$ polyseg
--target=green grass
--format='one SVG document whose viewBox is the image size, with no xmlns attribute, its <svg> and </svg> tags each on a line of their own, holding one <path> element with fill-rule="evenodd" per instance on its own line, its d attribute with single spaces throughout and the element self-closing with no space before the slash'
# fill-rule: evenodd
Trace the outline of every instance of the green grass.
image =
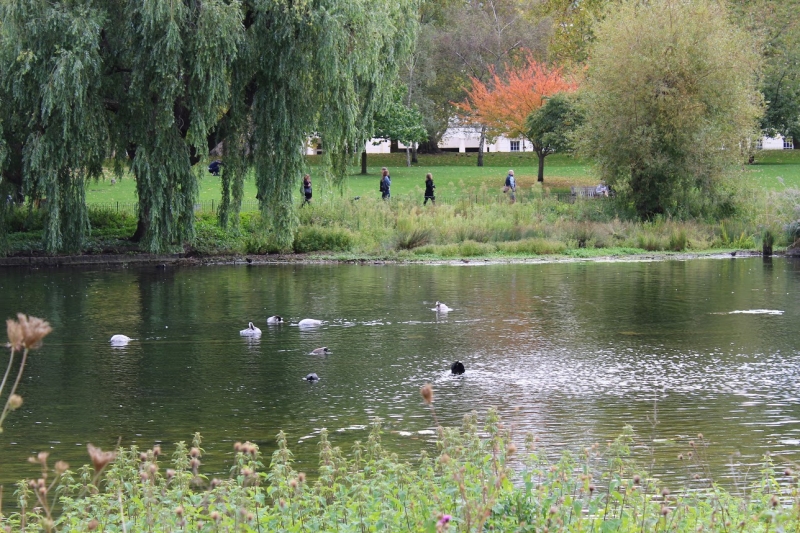
<svg viewBox="0 0 800 533">
<path fill-rule="evenodd" d="M 759 187 L 769 190 L 781 190 L 789 188 L 800 189 L 800 150 L 767 150 L 758 152 L 755 159 L 755 164 L 746 166 L 747 176 Z"/>
<path fill-rule="evenodd" d="M 368 159 L 368 175 L 360 175 L 360 167 L 352 167 L 343 189 L 344 196 L 379 197 L 378 183 L 381 167 L 388 166 L 392 179 L 392 196 L 412 194 L 423 197 L 425 173 L 431 172 L 437 187 L 436 196 L 443 199 L 455 198 L 469 193 L 502 197 L 501 191 L 507 170 L 514 169 L 520 191 L 543 191 L 542 186 L 537 183 L 538 160 L 533 152 L 516 154 L 506 153 L 485 153 L 484 167 L 476 167 L 477 153 L 447 153 L 435 155 L 419 154 L 419 163 L 406 167 L 405 153 L 385 154 L 369 154 Z M 800 189 L 800 150 L 759 151 L 753 165 L 745 166 L 746 174 L 753 185 L 767 190 Z M 592 185 L 597 183 L 591 165 L 569 156 L 554 154 L 546 158 L 544 189 L 553 192 L 567 192 L 570 186 Z M 89 204 L 128 204 L 137 202 L 135 182 L 129 173 L 115 184 L 111 183 L 112 174 L 109 170 L 105 179 L 88 184 L 86 197 Z M 199 201 L 208 203 L 219 201 L 221 194 L 220 180 L 206 172 L 203 165 L 198 168 L 199 182 Z M 309 161 L 316 199 L 340 195 L 338 188 L 326 184 L 314 170 L 319 162 L 318 156 L 309 156 Z M 256 194 L 255 178 L 251 176 L 246 180 L 244 199 L 254 201 Z M 300 199 L 300 186 L 298 181 L 297 194 Z"/>
<path fill-rule="evenodd" d="M 529 152 L 522 154 L 485 154 L 485 167 L 475 167 L 477 154 L 458 154 L 420 155 L 418 164 L 409 167 L 405 167 L 405 154 L 371 154 L 368 159 L 368 172 L 366 176 L 360 174 L 360 167 L 352 167 L 344 188 L 344 196 L 380 197 L 378 186 L 381 167 L 388 166 L 392 179 L 392 196 L 411 194 L 423 195 L 425 174 L 431 172 L 437 187 L 437 197 L 453 197 L 462 195 L 468 191 L 490 191 L 499 197 L 508 169 L 514 168 L 519 188 L 525 190 L 532 189 L 541 190 L 541 186 L 536 183 L 538 164 L 535 154 Z M 587 185 L 595 183 L 588 165 L 571 157 L 555 154 L 546 158 L 545 177 L 545 187 L 554 190 L 568 190 L 572 184 Z M 113 174 L 108 170 L 105 179 L 89 183 L 86 193 L 87 204 L 128 204 L 137 202 L 135 182 L 129 173 L 112 185 Z M 199 170 L 199 201 L 204 202 L 219 201 L 221 194 L 220 178 L 209 175 L 202 166 Z M 330 186 L 318 177 L 314 167 L 318 165 L 318 158 L 312 155 L 309 160 L 316 199 L 338 195 L 338 188 Z M 254 176 L 249 176 L 245 183 L 244 200 L 255 200 L 256 192 Z M 297 195 L 300 199 L 300 184 L 298 180 Z"/>
</svg>

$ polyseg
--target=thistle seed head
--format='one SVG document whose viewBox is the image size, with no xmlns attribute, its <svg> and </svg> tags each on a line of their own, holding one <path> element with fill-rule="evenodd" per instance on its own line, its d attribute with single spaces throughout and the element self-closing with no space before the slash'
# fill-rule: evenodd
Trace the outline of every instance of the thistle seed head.
<svg viewBox="0 0 800 533">
<path fill-rule="evenodd" d="M 431 404 L 433 401 L 433 389 L 431 384 L 425 384 L 420 390 L 421 395 L 423 399 L 426 404 Z"/>
<path fill-rule="evenodd" d="M 23 398 L 19 395 L 15 394 L 11 394 L 8 399 L 8 405 L 10 410 L 13 411 L 18 409 L 22 406 L 23 402 Z"/>
<path fill-rule="evenodd" d="M 36 317 L 28 316 L 18 312 L 16 321 L 9 319 L 7 321 L 7 332 L 9 340 L 9 346 L 13 349 L 17 350 L 24 349 L 36 349 L 41 345 L 42 339 L 50 333 L 52 329 L 48 322 Z"/>
<path fill-rule="evenodd" d="M 100 471 L 116 459 L 116 452 L 103 452 L 100 448 L 96 447 L 91 444 L 87 444 L 87 450 L 96 472 Z"/>
</svg>

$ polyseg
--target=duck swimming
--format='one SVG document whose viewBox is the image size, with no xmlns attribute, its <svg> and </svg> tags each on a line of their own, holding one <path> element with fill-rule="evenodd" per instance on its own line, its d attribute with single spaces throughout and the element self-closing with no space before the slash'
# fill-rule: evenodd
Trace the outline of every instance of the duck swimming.
<svg viewBox="0 0 800 533">
<path fill-rule="evenodd" d="M 452 310 L 452 308 L 450 308 L 445 304 L 441 302 L 437 301 L 434 308 L 431 309 L 437 312 L 447 312 Z"/>
<path fill-rule="evenodd" d="M 240 336 L 246 337 L 257 338 L 261 336 L 262 331 L 251 322 L 249 322 L 248 328 L 240 331 Z"/>
<path fill-rule="evenodd" d="M 283 318 L 281 316 L 275 315 L 274 316 L 268 317 L 267 320 L 267 324 L 280 324 L 284 322 Z"/>
<path fill-rule="evenodd" d="M 315 349 L 310 352 L 311 355 L 327 355 L 333 352 L 327 347 L 321 347 Z"/>
<path fill-rule="evenodd" d="M 298 324 L 298 326 L 303 327 L 313 327 L 318 326 L 322 324 L 322 321 L 320 320 L 305 318 L 307 319 L 302 319 Z"/>
<path fill-rule="evenodd" d="M 310 373 L 303 379 L 309 382 L 315 382 L 319 380 L 319 378 L 316 373 Z"/>
<path fill-rule="evenodd" d="M 455 361 L 451 366 L 451 371 L 453 375 L 461 375 L 465 373 L 465 367 L 463 363 L 459 361 Z"/>
<path fill-rule="evenodd" d="M 118 334 L 112 336 L 109 341 L 112 346 L 124 346 L 128 344 L 132 339 L 124 335 Z"/>
</svg>

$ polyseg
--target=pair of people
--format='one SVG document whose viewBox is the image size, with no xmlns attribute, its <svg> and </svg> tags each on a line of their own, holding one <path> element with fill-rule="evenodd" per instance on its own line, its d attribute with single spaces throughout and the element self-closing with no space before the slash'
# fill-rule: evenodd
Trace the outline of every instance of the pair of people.
<svg viewBox="0 0 800 533">
<path fill-rule="evenodd" d="M 390 198 L 390 191 L 391 181 L 387 167 L 382 167 L 382 175 L 380 183 L 380 190 L 382 194 L 382 198 L 386 200 Z M 425 185 L 424 206 L 430 200 L 433 205 L 435 205 L 435 194 L 434 192 L 435 186 L 433 182 L 431 173 L 427 173 L 425 181 Z"/>
</svg>

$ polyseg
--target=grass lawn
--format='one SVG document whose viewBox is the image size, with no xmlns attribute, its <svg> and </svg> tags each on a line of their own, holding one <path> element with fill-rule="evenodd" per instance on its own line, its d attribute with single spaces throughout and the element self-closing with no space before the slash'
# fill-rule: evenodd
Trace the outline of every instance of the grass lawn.
<svg viewBox="0 0 800 533">
<path fill-rule="evenodd" d="M 381 196 L 378 187 L 381 166 L 389 168 L 392 179 L 392 195 L 397 196 L 411 194 L 423 196 L 425 173 L 432 172 L 438 198 L 444 199 L 453 198 L 469 193 L 496 194 L 499 198 L 507 171 L 514 168 L 519 189 L 539 191 L 541 187 L 537 182 L 538 160 L 533 152 L 521 153 L 485 153 L 484 167 L 476 167 L 477 153 L 447 153 L 436 155 L 419 155 L 419 163 L 406 168 L 405 153 L 385 154 L 369 154 L 368 159 L 368 172 L 366 176 L 360 174 L 360 167 L 353 166 L 344 186 L 344 196 Z M 746 166 L 747 175 L 761 187 L 771 190 L 780 190 L 786 188 L 800 188 L 800 150 L 759 151 L 755 164 Z M 597 183 L 590 165 L 569 156 L 554 154 L 546 158 L 544 186 L 552 192 L 565 192 L 573 185 L 593 185 Z M 89 204 L 132 204 L 137 201 L 134 181 L 128 174 L 116 183 L 111 183 L 112 174 L 108 171 L 106 179 L 90 183 L 85 196 Z M 211 176 L 203 165 L 199 170 L 200 202 L 219 201 L 221 195 L 219 178 Z M 309 161 L 316 199 L 338 194 L 338 190 L 324 183 L 315 171 L 318 161 L 316 156 L 310 156 Z M 256 193 L 255 180 L 250 176 L 246 181 L 244 198 L 253 207 Z M 298 179 L 297 196 L 300 200 L 300 183 Z"/>
<path fill-rule="evenodd" d="M 800 189 L 800 150 L 765 150 L 756 153 L 755 164 L 747 166 L 747 174 L 760 186 L 769 190 L 781 190 L 787 188 L 793 188 Z"/>
<path fill-rule="evenodd" d="M 499 196 L 508 169 L 514 169 L 519 188 L 541 187 L 536 182 L 539 161 L 534 154 L 529 152 L 518 154 L 485 154 L 485 167 L 476 167 L 477 154 L 462 154 L 420 155 L 418 164 L 406 168 L 405 153 L 391 154 L 371 154 L 368 159 L 368 175 L 360 175 L 360 167 L 353 166 L 344 186 L 344 195 L 349 196 L 381 196 L 378 187 L 381 166 L 389 168 L 392 179 L 392 195 L 418 193 L 421 199 L 423 194 L 425 174 L 431 172 L 437 187 L 436 192 L 439 197 L 457 196 L 470 191 L 497 191 Z M 545 186 L 555 191 L 568 190 L 571 185 L 590 185 L 598 181 L 590 177 L 590 167 L 582 162 L 571 157 L 556 154 L 546 157 L 545 176 Z M 89 183 L 86 194 L 88 204 L 127 204 L 137 202 L 135 182 L 129 173 L 112 185 L 112 174 L 109 170 L 104 180 Z M 203 166 L 200 170 L 199 190 L 201 202 L 219 201 L 221 194 L 219 178 L 210 175 Z M 309 160 L 315 199 L 337 193 L 338 189 L 329 186 L 319 179 L 315 171 L 318 161 L 313 155 Z M 245 184 L 244 200 L 255 200 L 256 190 L 254 177 L 247 177 Z M 298 179 L 298 198 L 300 198 L 300 183 Z"/>
</svg>

